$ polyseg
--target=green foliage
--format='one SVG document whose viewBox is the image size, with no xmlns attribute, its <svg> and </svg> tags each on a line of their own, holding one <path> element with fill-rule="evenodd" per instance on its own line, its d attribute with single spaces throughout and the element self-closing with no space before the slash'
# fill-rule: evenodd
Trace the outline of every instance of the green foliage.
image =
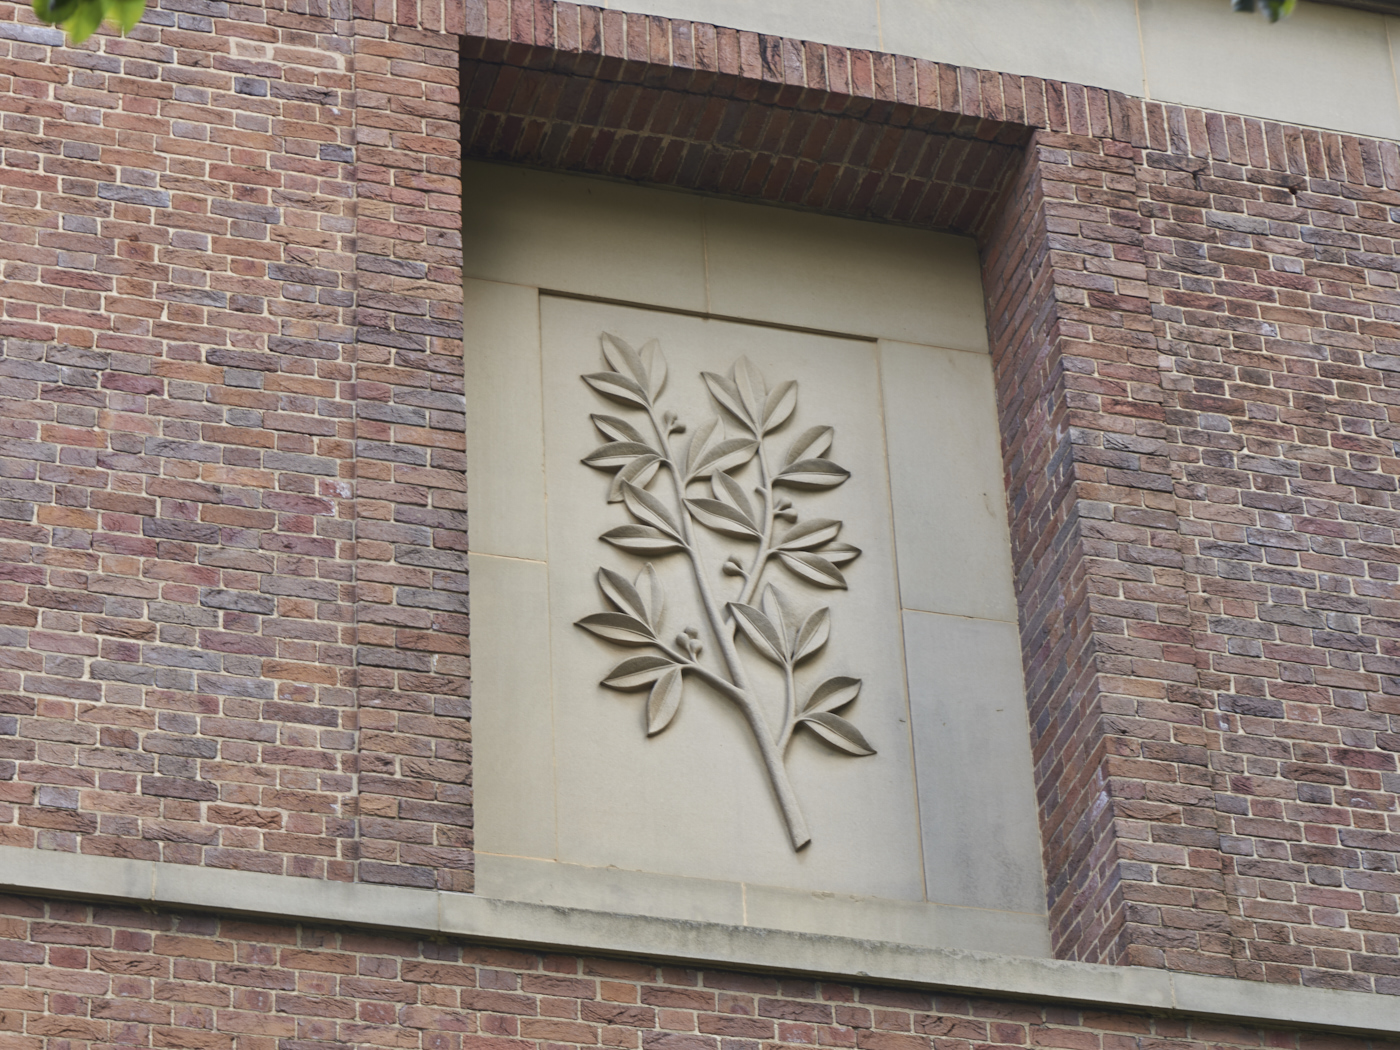
<svg viewBox="0 0 1400 1050">
<path fill-rule="evenodd" d="M 1239 12 L 1251 13 L 1261 9 L 1271 23 L 1276 22 L 1292 13 L 1298 0 L 1232 0 L 1232 10 Z"/>
<path fill-rule="evenodd" d="M 145 0 L 33 0 L 33 8 L 39 19 L 47 23 L 60 25 L 66 32 L 71 43 L 78 44 L 89 38 L 105 20 L 117 25 L 122 33 L 129 32 L 139 21 L 145 9 Z"/>
</svg>

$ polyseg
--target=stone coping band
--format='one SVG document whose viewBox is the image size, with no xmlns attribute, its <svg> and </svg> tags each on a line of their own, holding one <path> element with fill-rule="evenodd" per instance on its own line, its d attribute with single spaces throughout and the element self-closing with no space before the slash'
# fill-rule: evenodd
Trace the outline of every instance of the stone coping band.
<svg viewBox="0 0 1400 1050">
<path fill-rule="evenodd" d="M 1309 1027 L 1360 1034 L 1400 1034 L 1400 997 L 1124 967 L 911 946 L 850 938 L 580 910 L 486 898 L 462 893 L 332 881 L 0 846 L 0 890 L 24 895 L 77 897 L 258 916 L 287 922 L 382 928 L 427 935 L 436 934 L 512 946 L 652 959 L 718 968 L 752 969 L 1151 1012 L 1173 1012 L 1272 1025 Z"/>
</svg>

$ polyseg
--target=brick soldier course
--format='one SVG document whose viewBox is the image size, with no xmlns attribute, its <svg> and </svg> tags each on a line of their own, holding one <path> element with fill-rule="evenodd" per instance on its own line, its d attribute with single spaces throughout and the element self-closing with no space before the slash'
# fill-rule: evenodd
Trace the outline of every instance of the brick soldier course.
<svg viewBox="0 0 1400 1050">
<path fill-rule="evenodd" d="M 0 845 L 98 854 L 325 879 L 471 891 L 470 674 L 460 343 L 458 152 L 964 232 L 979 239 L 994 353 L 1054 947 L 1060 957 L 1400 995 L 1400 567 L 1396 404 L 1400 404 L 1400 153 L 1396 144 L 1134 99 L 1098 89 L 541 0 L 291 6 L 164 0 L 127 40 L 102 35 L 75 49 L 17 5 L 0 5 L 0 339 Z M 66 1004 L 61 949 L 26 946 L 3 982 Z M 931 1033 L 836 1035 L 815 1038 L 908 1050 Z M 499 1037 L 588 1044 L 610 1027 L 531 1035 L 502 1021 Z M 75 904 L 52 907 L 106 944 L 118 934 Z M 1068 1047 L 1121 1037 L 1075 1019 Z M 1157 1020 L 1133 1039 L 1192 1037 Z M 650 1040 L 693 1030 L 659 1013 Z M 122 998 L 91 975 L 72 994 Z M 149 945 L 150 981 L 172 973 Z M 189 921 L 212 946 L 218 919 Z M 1017 1043 L 980 1028 L 970 1042 Z M 256 942 L 309 936 L 289 926 Z"/>
</svg>

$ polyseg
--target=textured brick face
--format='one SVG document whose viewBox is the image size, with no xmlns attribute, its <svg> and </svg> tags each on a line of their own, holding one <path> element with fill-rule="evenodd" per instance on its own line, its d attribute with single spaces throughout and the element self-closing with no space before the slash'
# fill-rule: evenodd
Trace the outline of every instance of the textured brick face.
<svg viewBox="0 0 1400 1050">
<path fill-rule="evenodd" d="M 154 10 L 128 40 L 101 37 L 79 50 L 11 4 L 0 6 L 0 74 L 4 159 L 0 172 L 0 253 L 4 277 L 0 349 L 0 843 L 310 876 L 470 888 L 459 349 L 455 37 L 418 29 L 443 29 L 442 8 L 392 28 L 342 4 L 298 9 L 179 0 Z"/>
<path fill-rule="evenodd" d="M 457 943 L 416 941 L 353 931 L 277 925 L 0 897 L 0 1046 L 11 1048 L 111 1046 L 312 1050 L 346 1045 L 425 1050 L 524 1050 L 535 1047 L 609 1047 L 621 1050 L 756 1050 L 760 1045 L 816 1046 L 865 1050 L 959 1050 L 1043 1047 L 1064 1050 L 1120 1050 L 1169 1045 L 1180 1050 L 1265 1046 L 1281 1050 L 1365 1050 L 1370 1042 L 1287 1030 L 1260 1030 L 1208 1021 L 1162 1018 L 764 975 L 681 968 L 634 961 L 540 954 Z"/>
</svg>

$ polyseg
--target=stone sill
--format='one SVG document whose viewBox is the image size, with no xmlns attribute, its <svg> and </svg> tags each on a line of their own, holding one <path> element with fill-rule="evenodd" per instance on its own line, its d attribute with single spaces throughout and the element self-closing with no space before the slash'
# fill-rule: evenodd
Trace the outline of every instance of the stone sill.
<svg viewBox="0 0 1400 1050">
<path fill-rule="evenodd" d="M 35 896 L 64 896 L 258 916 L 290 922 L 382 928 L 425 935 L 436 934 L 512 946 L 652 959 L 711 967 L 762 970 L 1155 1013 L 1177 1013 L 1246 1022 L 1392 1036 L 1400 1032 L 1400 997 L 1185 974 L 1138 967 L 1121 967 L 1012 956 L 562 908 L 438 891 L 338 882 L 0 846 L 0 890 Z"/>
</svg>

